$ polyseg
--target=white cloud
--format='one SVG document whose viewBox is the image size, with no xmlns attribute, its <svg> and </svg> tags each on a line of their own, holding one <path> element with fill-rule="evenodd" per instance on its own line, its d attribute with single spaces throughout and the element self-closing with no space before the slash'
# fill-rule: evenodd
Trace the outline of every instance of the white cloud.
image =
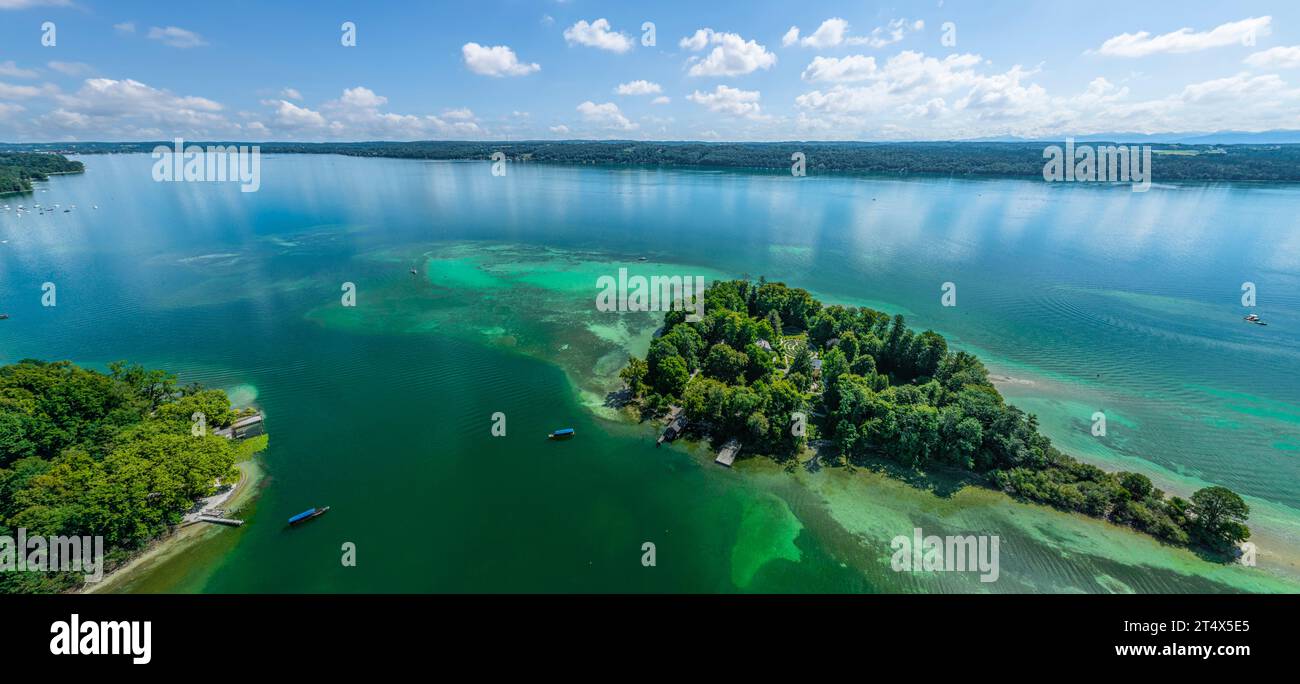
<svg viewBox="0 0 1300 684">
<path fill-rule="evenodd" d="M 117 31 L 126 34 L 134 34 L 136 31 L 136 26 L 134 22 L 127 21 L 129 22 L 121 22 L 113 25 L 113 28 Z"/>
<path fill-rule="evenodd" d="M 189 30 L 173 26 L 163 28 L 157 27 L 151 27 L 148 34 L 148 38 L 159 41 L 168 46 L 179 48 L 192 48 L 207 45 L 206 40 L 199 34 Z"/>
<path fill-rule="evenodd" d="M 81 62 L 73 62 L 51 61 L 46 65 L 51 69 L 62 74 L 73 77 L 80 77 L 92 74 L 95 70 L 91 65 Z"/>
<path fill-rule="evenodd" d="M 852 55 L 840 58 L 815 57 L 802 74 L 802 79 L 811 82 L 825 81 L 830 82 L 849 82 L 865 80 L 874 76 L 878 70 L 874 56 Z"/>
<path fill-rule="evenodd" d="M 294 100 L 303 100 L 301 92 L 294 88 L 284 88 L 280 93 L 283 98 Z"/>
<path fill-rule="evenodd" d="M 188 137 L 225 135 L 238 130 L 238 126 L 227 119 L 222 104 L 207 98 L 190 95 L 179 95 L 130 79 L 89 78 L 85 80 L 80 89 L 72 93 L 49 92 L 57 108 L 38 118 L 37 123 L 42 134 L 48 137 L 50 130 L 92 130 L 97 135 L 122 139 Z"/>
<path fill-rule="evenodd" d="M 548 127 L 550 132 L 558 134 L 566 134 L 570 132 L 570 130 L 568 126 L 561 124 Z"/>
<path fill-rule="evenodd" d="M 705 58 L 692 57 L 689 63 L 692 65 L 687 73 L 692 76 L 734 76 L 748 74 L 760 69 L 769 69 L 777 60 L 776 55 L 770 52 L 762 45 L 753 40 L 747 41 L 736 33 L 720 33 L 708 28 L 698 29 L 692 36 L 683 39 L 678 43 L 683 48 L 692 51 L 701 51 L 709 45 L 715 46 Z"/>
<path fill-rule="evenodd" d="M 422 116 L 384 112 L 380 109 L 388 104 L 388 98 L 362 86 L 344 89 L 340 98 L 323 104 L 322 110 L 330 119 L 331 132 L 337 136 L 359 136 L 404 139 L 412 139 L 433 135 L 477 135 L 482 131 L 472 119 L 449 119 L 432 115 Z"/>
<path fill-rule="evenodd" d="M 636 80 L 618 85 L 615 92 L 620 95 L 645 95 L 658 94 L 662 93 L 662 89 L 659 84 L 645 80 Z"/>
<path fill-rule="evenodd" d="M 1250 54 L 1244 61 L 1249 66 L 1262 69 L 1268 68 L 1287 69 L 1300 67 L 1300 46 L 1281 46 Z"/>
<path fill-rule="evenodd" d="M 14 85 L 0 82 L 0 98 L 7 99 L 33 98 L 42 95 L 43 91 L 39 88 L 34 86 L 20 85 Z"/>
<path fill-rule="evenodd" d="M 850 27 L 847 21 L 837 16 L 826 20 L 811 34 L 799 39 L 800 32 L 797 27 L 792 27 L 783 38 L 783 46 L 790 46 L 797 42 L 800 46 L 816 49 L 825 49 L 838 47 L 844 45 L 863 45 L 873 48 L 881 48 L 901 41 L 909 31 L 918 31 L 924 28 L 924 21 L 920 20 L 910 21 L 902 18 L 892 20 L 885 26 L 875 28 L 866 36 L 850 35 Z"/>
<path fill-rule="evenodd" d="M 0 10 L 9 10 L 24 9 L 42 6 L 71 6 L 71 0 L 0 0 Z"/>
<path fill-rule="evenodd" d="M 690 51 L 698 51 L 704 49 L 708 44 L 713 36 L 714 32 L 711 28 L 703 28 L 697 30 L 692 36 L 686 37 L 679 41 L 679 46 Z"/>
<path fill-rule="evenodd" d="M 803 38 L 800 42 L 801 46 L 819 49 L 840 46 L 844 41 L 844 36 L 848 28 L 848 22 L 841 18 L 832 18 L 824 21 L 815 32 Z"/>
<path fill-rule="evenodd" d="M 1166 34 L 1154 35 L 1146 31 L 1120 34 L 1105 41 L 1097 51 L 1101 55 L 1135 58 L 1160 53 L 1188 53 L 1218 47 L 1252 44 L 1256 38 L 1270 35 L 1271 16 L 1263 16 L 1222 24 L 1209 31 L 1197 32 L 1190 28 L 1183 28 Z"/>
<path fill-rule="evenodd" d="M 569 44 L 578 44 L 619 53 L 628 52 L 633 46 L 633 41 L 624 34 L 612 31 L 610 24 L 606 19 L 600 18 L 589 24 L 586 20 L 581 20 L 565 30 L 563 36 Z"/>
<path fill-rule="evenodd" d="M 659 96 L 650 101 L 652 105 L 663 105 L 671 103 L 671 98 L 667 96 Z"/>
<path fill-rule="evenodd" d="M 0 76 L 15 78 L 35 78 L 39 74 L 34 70 L 21 68 L 17 66 L 16 61 L 9 60 L 4 62 L 0 62 Z"/>
<path fill-rule="evenodd" d="M 275 111 L 275 123 L 278 127 L 295 131 L 305 129 L 323 129 L 327 127 L 328 123 L 324 116 L 319 112 L 299 106 L 285 100 L 274 101 Z"/>
<path fill-rule="evenodd" d="M 627 131 L 635 129 L 639 126 L 623 115 L 616 104 L 611 102 L 600 104 L 596 104 L 590 101 L 586 101 L 577 106 L 577 110 L 586 121 L 606 128 L 623 130 Z"/>
<path fill-rule="evenodd" d="M 533 63 L 521 63 L 512 49 L 507 46 L 494 46 L 488 47 L 472 42 L 465 44 L 462 48 L 463 58 L 466 65 L 472 72 L 482 75 L 497 77 L 526 75 L 540 70 L 540 65 Z"/>
<path fill-rule="evenodd" d="M 760 91 L 746 91 L 719 84 L 712 93 L 703 93 L 698 90 L 687 96 L 687 99 L 703 106 L 711 112 L 722 113 L 738 117 L 753 118 L 758 118 L 762 116 L 759 103 Z"/>
</svg>

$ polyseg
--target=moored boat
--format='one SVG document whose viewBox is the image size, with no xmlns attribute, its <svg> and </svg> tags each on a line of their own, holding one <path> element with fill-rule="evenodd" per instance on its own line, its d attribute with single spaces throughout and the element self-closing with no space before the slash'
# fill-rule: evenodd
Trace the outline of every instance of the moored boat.
<svg viewBox="0 0 1300 684">
<path fill-rule="evenodd" d="M 553 432 L 548 435 L 548 439 L 557 440 L 573 438 L 572 437 L 576 434 L 574 428 L 563 428 L 565 429 L 560 429 Z"/>
<path fill-rule="evenodd" d="M 291 526 L 300 524 L 323 514 L 329 510 L 329 506 L 310 508 L 303 512 L 289 518 L 288 523 Z"/>
</svg>

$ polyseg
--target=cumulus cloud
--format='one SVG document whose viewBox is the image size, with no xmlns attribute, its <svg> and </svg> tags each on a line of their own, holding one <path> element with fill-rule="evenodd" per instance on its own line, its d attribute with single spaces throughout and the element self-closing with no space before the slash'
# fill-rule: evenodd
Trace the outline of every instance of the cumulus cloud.
<svg viewBox="0 0 1300 684">
<path fill-rule="evenodd" d="M 94 131 L 96 135 L 125 139 L 214 136 L 230 134 L 239 130 L 238 126 L 227 119 L 223 106 L 214 100 L 194 95 L 180 95 L 131 79 L 88 78 L 76 92 L 63 93 L 52 87 L 45 89 L 55 108 L 38 117 L 34 123 L 44 137 L 55 131 Z"/>
<path fill-rule="evenodd" d="M 701 51 L 711 45 L 715 46 L 704 58 L 694 57 L 688 62 L 691 66 L 687 73 L 691 76 L 737 76 L 751 73 L 759 69 L 769 69 L 777 60 L 776 56 L 754 40 L 747 41 L 738 34 L 716 32 L 709 28 L 703 28 L 678 42 L 681 48 L 696 52 Z"/>
<path fill-rule="evenodd" d="M 621 84 L 616 87 L 616 93 L 620 95 L 649 95 L 662 93 L 662 89 L 659 84 L 645 80 L 637 80 Z"/>
<path fill-rule="evenodd" d="M 1105 41 L 1097 51 L 1100 55 L 1134 58 L 1160 53 L 1186 53 L 1234 45 L 1252 45 L 1256 38 L 1269 35 L 1271 31 L 1271 16 L 1262 16 L 1222 24 L 1209 31 L 1197 32 L 1190 28 L 1182 28 L 1169 33 L 1154 35 L 1146 31 L 1120 34 Z"/>
<path fill-rule="evenodd" d="M 628 52 L 633 46 L 633 41 L 624 34 L 612 31 L 610 23 L 604 17 L 589 23 L 585 20 L 580 20 L 563 32 L 563 36 L 570 45 L 582 45 L 620 53 Z"/>
<path fill-rule="evenodd" d="M 659 96 L 650 101 L 652 105 L 663 105 L 671 103 L 671 98 L 667 96 Z"/>
<path fill-rule="evenodd" d="M 760 118 L 762 114 L 759 102 L 760 96 L 760 91 L 747 91 L 719 84 L 712 93 L 707 93 L 696 91 L 686 97 L 687 99 L 703 106 L 710 111 L 738 117 L 753 118 Z"/>
<path fill-rule="evenodd" d="M 292 100 L 302 100 L 302 95 L 297 89 L 291 88 L 284 88 L 281 92 L 281 97 Z"/>
<path fill-rule="evenodd" d="M 815 57 L 802 74 L 803 81 L 816 82 L 821 81 L 832 82 L 851 82 L 869 79 L 877 73 L 877 66 L 874 57 L 859 55 L 852 55 L 840 58 Z"/>
<path fill-rule="evenodd" d="M 14 85 L 0 82 L 0 98 L 7 99 L 21 99 L 38 97 L 43 93 L 42 89 L 35 86 L 23 85 Z"/>
<path fill-rule="evenodd" d="M 175 26 L 151 27 L 148 34 L 148 38 L 159 41 L 168 46 L 179 48 L 191 48 L 207 45 L 206 41 L 202 36 L 195 32 Z"/>
<path fill-rule="evenodd" d="M 1290 69 L 1300 67 L 1300 46 L 1280 46 L 1250 54 L 1244 61 L 1248 66 L 1261 69 L 1269 68 L 1284 69 Z"/>
<path fill-rule="evenodd" d="M 550 132 L 558 134 L 567 134 L 571 131 L 568 126 L 561 124 L 555 125 L 549 127 Z"/>
<path fill-rule="evenodd" d="M 328 122 L 320 112 L 296 105 L 286 100 L 279 100 L 272 103 L 275 108 L 274 117 L 274 122 L 278 127 L 294 131 L 305 129 L 323 129 L 328 126 Z"/>
<path fill-rule="evenodd" d="M 15 78 L 35 78 L 39 74 L 34 70 L 21 68 L 12 60 L 0 62 L 0 76 Z"/>
<path fill-rule="evenodd" d="M 76 77 L 82 77 L 93 73 L 94 69 L 91 65 L 81 62 L 50 61 L 47 65 L 50 69 L 67 76 Z"/>
<path fill-rule="evenodd" d="M 540 70 L 540 65 L 533 63 L 521 63 L 513 50 L 507 46 L 483 46 L 477 43 L 471 42 L 465 44 L 462 48 L 463 59 L 467 67 L 473 72 L 478 74 L 496 77 L 513 76 L 523 76 Z"/>
<path fill-rule="evenodd" d="M 638 125 L 625 117 L 614 102 L 599 104 L 590 101 L 586 101 L 577 106 L 577 110 L 583 117 L 585 121 L 604 128 L 628 131 L 637 129 Z"/>
<path fill-rule="evenodd" d="M 901 41 L 908 32 L 918 31 L 924 28 L 924 20 L 893 19 L 885 26 L 877 27 L 869 34 L 865 36 L 851 35 L 849 23 L 841 18 L 835 17 L 825 20 L 813 33 L 801 38 L 799 27 L 791 27 L 783 37 L 782 44 L 787 47 L 796 44 L 813 49 L 827 49 L 846 45 L 853 46 L 863 45 L 873 48 L 881 48 Z"/>
</svg>

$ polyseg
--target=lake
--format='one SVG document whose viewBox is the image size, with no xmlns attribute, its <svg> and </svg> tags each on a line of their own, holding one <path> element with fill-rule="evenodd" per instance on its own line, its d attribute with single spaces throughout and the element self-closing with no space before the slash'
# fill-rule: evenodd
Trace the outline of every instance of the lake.
<svg viewBox="0 0 1300 684">
<path fill-rule="evenodd" d="M 86 174 L 53 178 L 32 195 L 1 202 L 77 208 L 39 216 L 0 212 L 1 361 L 67 359 L 94 366 L 125 358 L 218 387 L 265 410 L 271 442 L 259 461 L 268 476 L 243 528 L 216 530 L 195 548 L 131 579 L 127 590 L 165 592 L 1151 592 L 1296 591 L 1300 580 L 1300 187 L 1263 185 L 1156 186 L 1144 194 L 1107 186 L 1001 180 L 889 179 L 707 171 L 509 165 L 506 176 L 492 176 L 489 162 L 454 163 L 303 155 L 263 156 L 260 192 L 241 193 L 236 184 L 153 182 L 149 155 L 84 156 Z M 764 459 L 743 459 L 727 470 L 700 447 L 655 448 L 653 426 L 629 424 L 602 405 L 628 352 L 643 355 L 657 317 L 596 311 L 597 277 L 633 273 L 779 279 L 830 302 L 877 307 L 949 336 L 950 345 L 981 355 L 1009 401 L 1037 415 L 1042 430 L 1064 451 L 1101 467 L 1146 472 L 1160 488 L 1184 495 L 1210 482 L 1235 489 L 1250 503 L 1260 567 L 1218 566 L 1110 524 L 1019 503 L 982 488 L 932 492 L 863 469 L 786 470 Z M 973 573 L 898 573 L 890 569 L 890 539 L 918 527 L 928 534 L 992 534 L 1001 537 L 1001 578 L 986 584 Z M 1243 323 L 1242 286 L 1253 282 L 1266 327 Z M 324 504 L 330 513 L 299 528 L 285 528 L 288 516 Z M 44 282 L 57 285 L 57 307 L 40 306 Z M 546 433 L 574 426 L 576 439 L 549 443 Z M 343 283 L 356 285 L 356 307 L 341 306 Z M 944 282 L 956 285 L 957 306 L 941 305 Z M 340 548 L 356 546 L 357 567 L 343 567 Z M 494 413 L 506 414 L 507 434 L 492 436 Z M 642 566 L 644 543 L 655 544 L 656 565 Z M 1107 418 L 1104 438 L 1091 431 L 1098 410 Z"/>
</svg>

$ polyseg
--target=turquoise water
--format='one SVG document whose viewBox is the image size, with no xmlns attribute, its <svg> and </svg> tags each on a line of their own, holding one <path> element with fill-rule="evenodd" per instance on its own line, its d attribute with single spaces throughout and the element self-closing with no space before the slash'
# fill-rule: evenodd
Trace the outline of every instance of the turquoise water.
<svg viewBox="0 0 1300 684">
<path fill-rule="evenodd" d="M 77 205 L 72 213 L 0 217 L 0 330 L 0 360 L 67 358 L 92 365 L 126 357 L 257 398 L 273 437 L 263 463 L 270 477 L 247 526 L 138 580 L 134 589 L 156 591 L 1161 591 L 1278 590 L 1274 577 L 1300 577 L 1300 337 L 1299 188 L 1260 186 L 1155 187 L 1149 192 L 1019 181 L 897 180 L 513 165 L 502 179 L 482 164 L 296 156 L 264 156 L 261 192 L 242 194 L 235 185 L 153 183 L 148 155 L 86 156 L 86 175 L 54 178 L 35 195 L 6 203 Z M 1012 401 L 1037 414 L 1046 433 L 1070 453 L 1107 467 L 1142 470 L 1176 493 L 1216 482 L 1246 495 L 1253 508 L 1261 569 L 1219 568 L 1122 530 L 971 490 L 944 499 L 868 473 L 787 473 L 753 459 L 727 472 L 691 450 L 655 450 L 649 429 L 612 421 L 600 401 L 628 348 L 641 354 L 654 326 L 651 317 L 594 312 L 595 278 L 621 266 L 650 273 L 781 279 L 831 300 L 898 311 L 984 357 Z M 1003 536 L 1003 579 L 993 587 L 960 575 L 913 576 L 888 570 L 888 540 L 916 523 L 936 534 L 979 531 Z M 1241 284 L 1255 282 L 1266 328 L 1242 323 Z M 291 534 L 280 523 L 305 507 L 328 504 L 332 513 Z M 345 540 L 358 544 L 358 567 L 342 568 L 338 549 Z M 581 437 L 558 446 L 539 437 L 568 425 Z M 41 282 L 58 285 L 58 307 L 40 307 Z M 343 282 L 357 283 L 357 308 L 338 306 Z M 1091 415 L 1107 412 L 1108 436 L 1090 436 Z M 508 437 L 491 437 L 491 414 L 508 415 Z M 940 306 L 943 282 L 957 283 L 958 306 Z M 640 566 L 644 541 L 658 544 L 658 565 Z"/>
</svg>

